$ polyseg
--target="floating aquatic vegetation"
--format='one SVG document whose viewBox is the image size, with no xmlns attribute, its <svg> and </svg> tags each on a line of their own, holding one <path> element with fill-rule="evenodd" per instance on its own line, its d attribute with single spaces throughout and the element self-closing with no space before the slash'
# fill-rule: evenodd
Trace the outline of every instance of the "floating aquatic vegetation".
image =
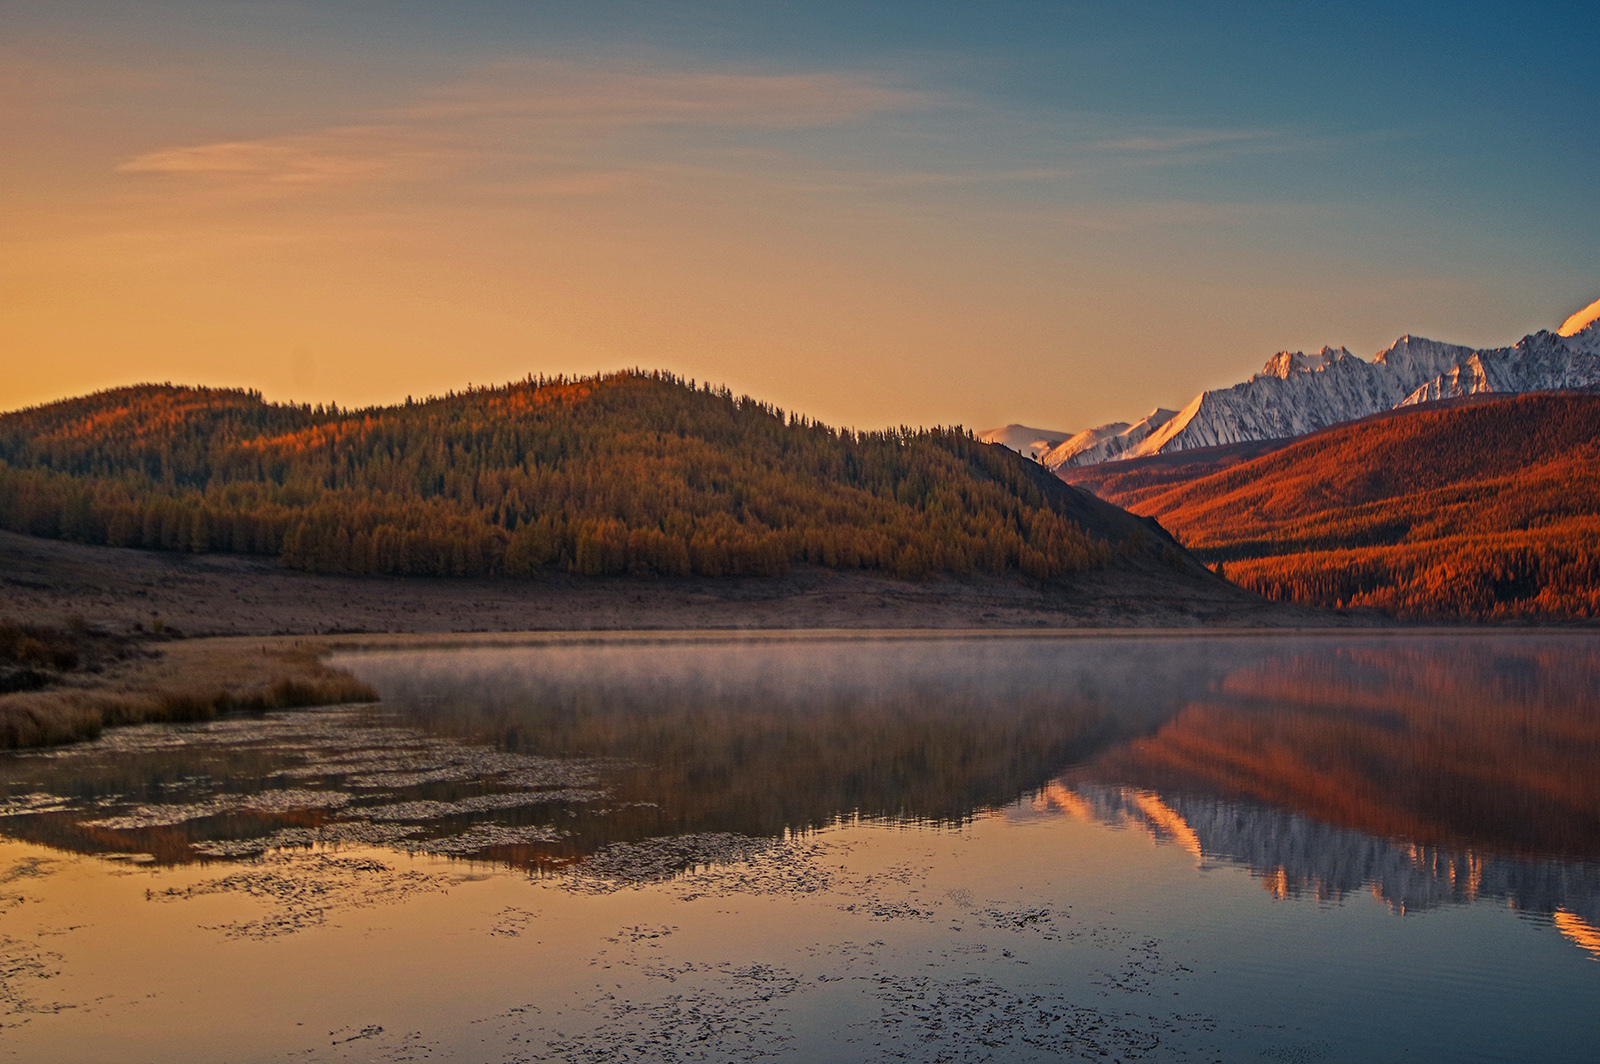
<svg viewBox="0 0 1600 1064">
<path fill-rule="evenodd" d="M 876 1051 L 873 1059 L 943 1061 L 1007 1058 L 1021 1051 L 1028 1059 L 1105 1058 L 1138 1060 L 1162 1048 L 1164 1060 L 1181 1061 L 1203 1058 L 1173 1044 L 1170 1036 L 1209 1030 L 1213 1025 L 1209 1018 L 1158 1017 L 1085 1006 L 1068 998 L 1056 987 L 1005 986 L 980 976 L 947 977 L 882 973 L 870 980 L 872 995 L 883 1007 L 867 1026 Z"/>
<path fill-rule="evenodd" d="M 398 843 L 398 848 L 411 852 L 445 856 L 461 856 L 475 854 L 495 847 L 557 842 L 566 834 L 553 828 L 540 826 L 520 827 L 509 827 L 480 823 L 462 834 L 433 839 L 411 840 Z"/>
<path fill-rule="evenodd" d="M 396 765 L 393 770 L 353 776 L 345 780 L 347 786 L 366 788 L 404 788 L 439 782 L 493 780 L 499 784 L 526 788 L 579 787 L 593 784 L 597 778 L 597 762 L 590 760 L 561 760 L 510 753 L 479 747 L 461 747 L 429 758 L 414 757 L 408 771 Z"/>
<path fill-rule="evenodd" d="M 239 803 L 238 809 L 259 812 L 273 812 L 294 809 L 328 809 L 341 808 L 349 803 L 352 796 L 343 792 L 296 789 L 262 792 Z"/>
<path fill-rule="evenodd" d="M 778 1056 L 784 1046 L 793 1040 L 792 1027 L 782 1019 L 782 999 L 802 988 L 800 979 L 785 969 L 767 965 L 727 966 L 714 968 L 710 985 L 698 985 L 692 992 L 672 994 L 658 1000 L 640 1001 L 612 997 L 594 1008 L 600 1021 L 587 1031 L 570 1034 L 552 1030 L 545 1051 L 537 1059 L 581 1064 L 608 1064 L 621 1060 L 749 1062 Z"/>
<path fill-rule="evenodd" d="M 340 911 L 400 902 L 416 894 L 442 891 L 447 885 L 442 877 L 414 870 L 401 871 L 373 858 L 287 852 L 264 857 L 256 866 L 188 887 L 151 892 L 151 901 L 177 902 L 215 894 L 239 894 L 260 900 L 268 906 L 267 914 L 258 919 L 229 922 L 214 928 L 231 938 L 269 938 L 293 933 L 323 924 Z"/>
<path fill-rule="evenodd" d="M 83 822 L 83 826 L 116 830 L 126 830 L 168 826 L 232 812 L 274 813 L 295 810 L 314 810 L 337 809 L 350 803 L 351 795 L 342 792 L 307 790 L 280 790 L 245 796 L 226 796 L 191 804 L 142 805 L 119 816 Z"/>
<path fill-rule="evenodd" d="M 207 856 L 236 858 L 256 856 L 271 850 L 345 844 L 369 846 L 389 845 L 425 831 L 421 825 L 389 824 L 376 824 L 366 821 L 333 821 L 314 828 L 299 827 L 282 829 L 269 835 L 240 840 L 216 840 L 198 843 L 192 847 L 195 853 Z"/>
<path fill-rule="evenodd" d="M 0 799 L 0 817 L 6 817 L 58 811 L 69 807 L 69 801 L 62 797 L 44 792 L 34 792 L 27 794 Z"/>
<path fill-rule="evenodd" d="M 724 833 L 701 833 L 614 843 L 605 847 L 579 864 L 566 884 L 568 889 L 581 893 L 604 893 L 668 880 L 694 867 L 749 860 L 780 845 L 779 840 Z"/>
<path fill-rule="evenodd" d="M 605 797 L 604 791 L 561 790 L 500 793 L 471 797 L 455 801 L 421 800 L 384 805 L 360 807 L 361 814 L 375 821 L 406 820 L 427 820 L 472 813 L 562 802 L 593 802 Z"/>
<path fill-rule="evenodd" d="M 206 802 L 137 807 L 119 816 L 96 819 L 82 822 L 82 827 L 124 831 L 146 828 L 170 826 L 217 815 L 239 807 L 236 802 L 226 799 L 214 799 Z"/>
<path fill-rule="evenodd" d="M 1011 909 L 989 908 L 978 910 L 976 914 L 981 920 L 984 926 L 1013 931 L 1030 931 L 1041 933 L 1047 940 L 1060 937 L 1054 922 L 1059 914 L 1050 909 L 1039 907 L 1022 907 Z"/>
</svg>

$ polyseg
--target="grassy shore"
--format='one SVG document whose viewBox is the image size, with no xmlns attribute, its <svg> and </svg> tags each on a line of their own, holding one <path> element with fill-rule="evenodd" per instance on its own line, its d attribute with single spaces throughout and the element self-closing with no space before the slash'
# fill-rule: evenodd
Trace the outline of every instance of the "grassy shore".
<svg viewBox="0 0 1600 1064">
<path fill-rule="evenodd" d="M 1401 639 L 1431 635 L 1498 637 L 1508 634 L 1504 627 L 1273 628 L 1257 627 L 1102 628 L 772 629 L 714 629 L 417 633 L 353 633 L 316 636 L 224 636 L 193 639 L 128 638 L 83 630 L 26 628 L 0 621 L 0 750 L 44 746 L 94 739 L 105 727 L 136 723 L 200 721 L 231 712 L 379 701 L 377 691 L 323 660 L 334 653 L 369 650 L 427 650 L 466 647 L 554 647 L 599 644 L 664 644 L 797 642 L 917 639 L 1021 639 L 1270 638 Z M 46 675 L 44 685 L 32 690 L 7 690 L 3 684 L 20 669 Z"/>
<path fill-rule="evenodd" d="M 0 749 L 44 746 L 96 738 L 105 727 L 150 722 L 199 721 L 232 711 L 250 711 L 377 700 L 376 691 L 321 661 L 322 648 L 307 646 L 293 640 L 134 640 L 97 633 L 85 625 L 49 628 L 0 622 L 0 684 L 11 689 L 0 694 Z"/>
</svg>

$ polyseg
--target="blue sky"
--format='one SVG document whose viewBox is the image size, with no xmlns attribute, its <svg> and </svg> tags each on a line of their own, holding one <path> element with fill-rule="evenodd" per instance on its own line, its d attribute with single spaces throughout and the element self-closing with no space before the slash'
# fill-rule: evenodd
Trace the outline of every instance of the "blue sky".
<svg viewBox="0 0 1600 1064">
<path fill-rule="evenodd" d="M 359 404 L 547 372 L 662 365 L 846 424 L 1022 422 L 1066 429 L 1131 416 L 1246 377 L 1277 349 L 1346 344 L 1365 357 L 1403 332 L 1490 346 L 1557 323 L 1600 294 L 1599 21 L 1591 5 L 719 3 L 0 3 L 0 192 L 14 207 L 0 218 L 0 327 L 22 368 L 0 384 L 0 408 L 146 378 L 260 386 L 272 396 Z"/>
</svg>

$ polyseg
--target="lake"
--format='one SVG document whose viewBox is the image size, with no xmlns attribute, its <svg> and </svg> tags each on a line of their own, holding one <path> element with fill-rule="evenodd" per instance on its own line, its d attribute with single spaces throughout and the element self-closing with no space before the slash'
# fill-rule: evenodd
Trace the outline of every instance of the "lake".
<svg viewBox="0 0 1600 1064">
<path fill-rule="evenodd" d="M 1308 635 L 798 634 L 559 637 L 514 644 L 351 651 L 334 660 L 382 693 L 381 703 L 112 730 L 92 744 L 0 756 L 0 1058 L 31 1062 L 346 1061 L 1570 1061 L 1593 1059 L 1600 1004 L 1600 637 L 1579 631 Z"/>
</svg>

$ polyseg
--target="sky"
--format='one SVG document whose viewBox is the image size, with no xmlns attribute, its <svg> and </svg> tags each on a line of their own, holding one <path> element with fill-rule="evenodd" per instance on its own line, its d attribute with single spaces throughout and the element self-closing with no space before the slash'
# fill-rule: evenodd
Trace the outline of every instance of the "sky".
<svg viewBox="0 0 1600 1064">
<path fill-rule="evenodd" d="M 1273 352 L 1344 345 L 1366 358 L 1404 333 L 1492 347 L 1559 323 L 1600 295 L 1600 23 L 1591 3 L 1174 3 L 570 0 L 0 0 L 0 410 L 145 380 L 259 388 L 270 399 L 359 406 L 542 375 L 660 367 L 844 426 L 1026 424 L 1065 431 L 1138 416 L 1249 377 Z"/>
</svg>

